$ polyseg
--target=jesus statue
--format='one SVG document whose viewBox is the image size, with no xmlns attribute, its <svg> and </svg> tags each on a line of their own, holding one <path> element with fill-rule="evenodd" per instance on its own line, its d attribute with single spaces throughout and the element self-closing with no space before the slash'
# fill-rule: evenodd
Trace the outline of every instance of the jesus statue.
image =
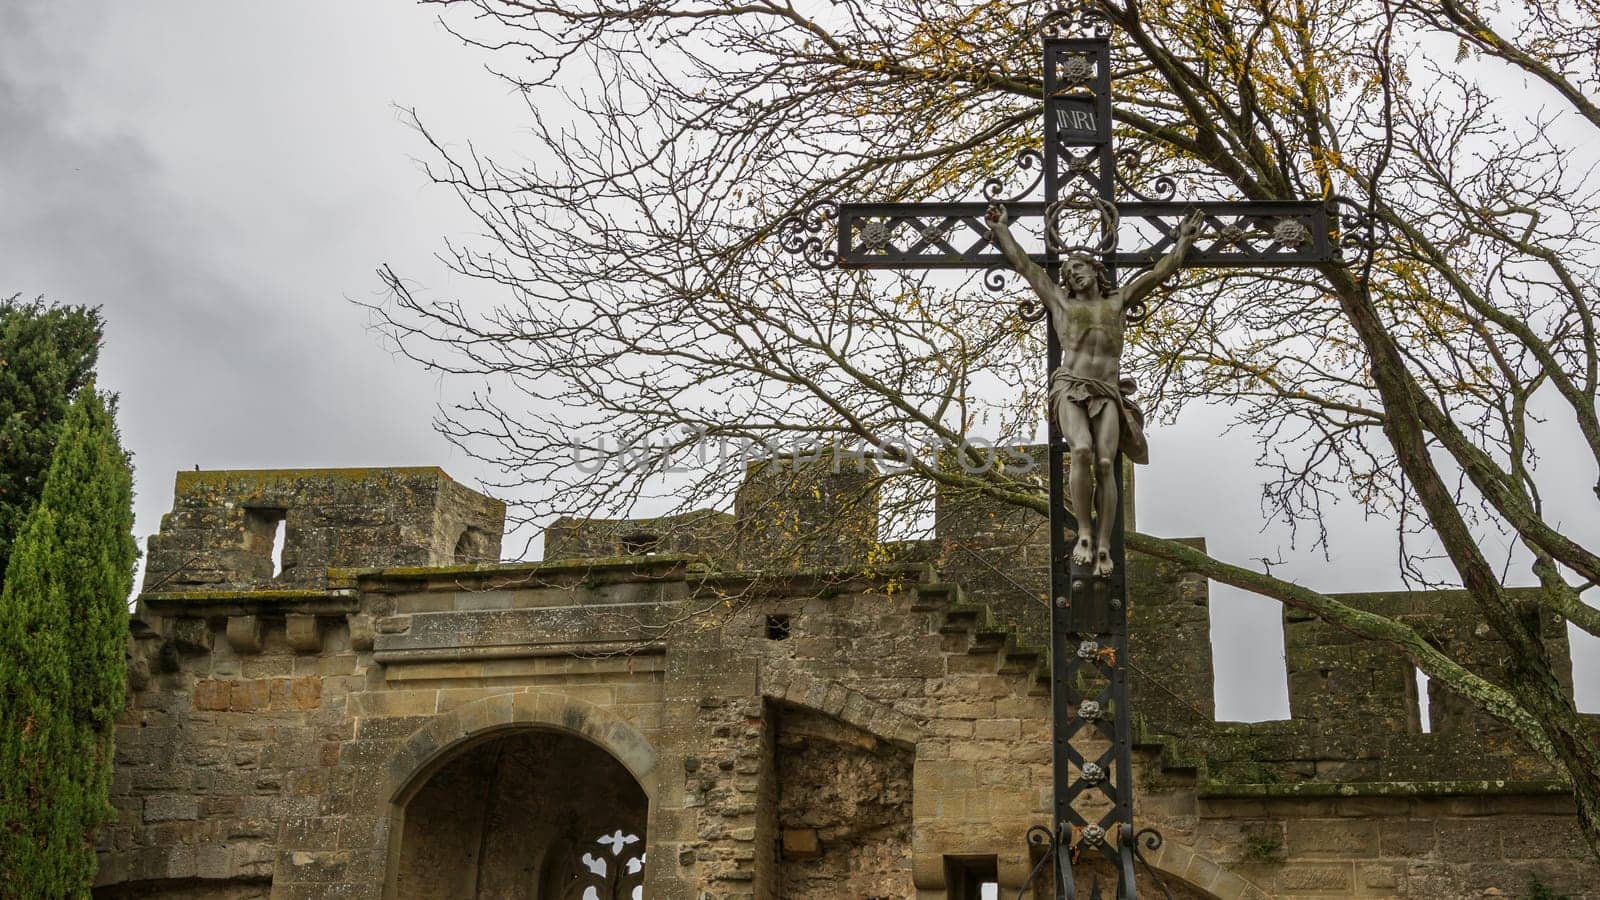
<svg viewBox="0 0 1600 900">
<path fill-rule="evenodd" d="M 1141 412 L 1132 399 L 1135 381 L 1121 377 L 1125 308 L 1137 303 L 1177 272 L 1201 230 L 1202 216 L 1195 212 L 1180 223 L 1172 249 L 1124 287 L 1116 287 L 1103 262 L 1083 251 L 1069 254 L 1062 264 L 1062 284 L 1058 285 L 1019 245 L 1008 227 L 1005 207 L 996 203 L 987 215 L 993 240 L 1012 267 L 1024 277 L 1048 310 L 1050 322 L 1063 353 L 1063 364 L 1050 375 L 1049 398 L 1051 410 L 1070 449 L 1069 490 L 1078 532 L 1071 559 L 1074 567 L 1092 567 L 1095 577 L 1108 578 L 1113 570 L 1111 542 L 1118 500 L 1114 471 L 1119 451 L 1140 465 L 1149 462 Z"/>
</svg>

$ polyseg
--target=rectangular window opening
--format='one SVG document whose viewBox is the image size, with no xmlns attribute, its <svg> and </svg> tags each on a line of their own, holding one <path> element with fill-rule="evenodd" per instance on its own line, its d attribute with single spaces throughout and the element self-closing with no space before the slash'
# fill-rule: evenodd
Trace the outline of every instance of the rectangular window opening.
<svg viewBox="0 0 1600 900">
<path fill-rule="evenodd" d="M 1415 718 L 1416 733 L 1431 733 L 1432 729 L 1429 691 L 1430 681 L 1427 675 L 1420 670 L 1413 667 L 1413 681 L 1408 686 L 1408 692 Z"/>
<path fill-rule="evenodd" d="M 948 896 L 949 900 L 998 900 L 999 894 L 997 857 L 993 855 L 981 856 L 945 856 L 945 866 Z"/>
<path fill-rule="evenodd" d="M 272 565 L 271 577 L 276 578 L 281 575 L 283 566 L 282 562 L 286 531 L 286 519 L 279 519 L 274 530 L 272 541 L 272 547 L 270 556 Z"/>
<path fill-rule="evenodd" d="M 250 560 L 250 577 L 278 579 L 283 571 L 283 557 L 286 540 L 286 520 L 287 510 L 282 508 L 253 508 L 246 508 L 245 546 Z"/>
<path fill-rule="evenodd" d="M 765 632 L 767 639 L 777 641 L 785 640 L 789 638 L 791 631 L 791 620 L 789 614 L 771 614 L 765 617 Z"/>
</svg>

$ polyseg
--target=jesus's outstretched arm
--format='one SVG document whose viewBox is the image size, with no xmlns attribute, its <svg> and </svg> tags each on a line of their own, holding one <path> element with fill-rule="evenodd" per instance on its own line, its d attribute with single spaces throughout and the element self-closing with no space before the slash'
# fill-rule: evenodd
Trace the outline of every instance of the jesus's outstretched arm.
<svg viewBox="0 0 1600 900">
<path fill-rule="evenodd" d="M 1025 278 L 1044 303 L 1054 312 L 1057 301 L 1057 289 L 1045 268 L 1035 263 L 1020 246 L 1008 228 L 1006 211 L 1001 204 L 991 206 L 986 217 L 994 241 L 1010 265 Z"/>
<path fill-rule="evenodd" d="M 1179 225 L 1174 246 L 1154 266 L 1131 281 L 1123 291 L 1124 305 L 1134 305 L 1178 271 L 1186 255 L 1198 237 L 1203 219 L 1202 214 L 1195 212 L 1185 217 Z"/>
</svg>

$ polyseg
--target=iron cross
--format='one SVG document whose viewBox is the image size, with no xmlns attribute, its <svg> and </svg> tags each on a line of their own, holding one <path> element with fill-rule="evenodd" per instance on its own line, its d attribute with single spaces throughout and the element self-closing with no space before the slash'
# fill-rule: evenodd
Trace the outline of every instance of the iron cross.
<svg viewBox="0 0 1600 900">
<path fill-rule="evenodd" d="M 1154 196 L 1140 194 L 1120 180 L 1113 146 L 1109 22 L 1098 13 L 1053 14 L 1043 32 L 1043 151 L 1025 150 L 1017 161 L 1024 170 L 1039 167 L 1038 177 L 1017 197 L 1003 198 L 1004 180 L 990 178 L 979 201 L 938 203 L 819 203 L 779 224 L 784 248 L 820 268 L 925 270 L 986 270 L 985 286 L 998 289 L 1007 266 L 985 217 L 993 205 L 1002 202 L 1012 224 L 1046 239 L 1032 258 L 1058 279 L 1062 259 L 1070 251 L 1091 251 L 1111 272 L 1151 266 L 1174 246 L 1182 219 L 1198 212 L 1202 231 L 1182 263 L 1186 267 L 1300 267 L 1338 262 L 1340 239 L 1334 228 L 1349 218 L 1333 202 L 1177 201 L 1172 180 L 1158 179 Z M 1135 899 L 1135 863 L 1143 863 L 1142 850 L 1160 845 L 1159 832 L 1134 829 L 1130 722 L 1127 680 L 1127 618 L 1123 507 L 1119 503 L 1112 529 L 1112 574 L 1103 578 L 1071 563 L 1072 537 L 1078 529 L 1067 503 L 1064 444 L 1056 415 L 1049 418 L 1049 465 L 1053 814 L 1051 826 L 1031 829 L 1027 838 L 1039 853 L 1035 876 L 1052 860 L 1057 900 L 1075 897 L 1073 866 L 1098 856 L 1116 869 L 1118 900 Z M 1094 245 L 1071 247 L 1060 236 L 1062 216 L 1074 212 L 1100 212 L 1100 233 Z M 1062 350 L 1051 328 L 1047 338 L 1047 371 L 1054 374 L 1062 364 Z M 1036 322 L 1048 314 L 1041 305 L 1025 304 L 1023 315 Z M 1122 231 L 1138 233 L 1137 246 L 1121 247 Z M 1114 470 L 1118 495 L 1123 494 L 1120 459 Z M 1144 864 L 1161 891 L 1167 893 L 1155 871 Z M 1132 200 L 1117 200 L 1119 183 Z M 1026 200 L 1042 184 L 1042 199 Z M 1130 309 L 1129 316 L 1136 321 L 1143 309 Z"/>
</svg>

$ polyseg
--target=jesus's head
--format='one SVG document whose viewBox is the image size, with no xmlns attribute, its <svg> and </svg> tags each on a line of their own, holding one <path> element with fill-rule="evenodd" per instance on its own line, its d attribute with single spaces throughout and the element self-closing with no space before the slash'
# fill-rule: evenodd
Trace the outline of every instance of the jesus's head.
<svg viewBox="0 0 1600 900">
<path fill-rule="evenodd" d="M 1089 293 L 1094 287 L 1100 295 L 1108 294 L 1115 286 L 1104 264 L 1092 255 L 1080 252 L 1069 255 L 1063 264 L 1062 279 L 1066 286 L 1076 293 Z"/>
</svg>

